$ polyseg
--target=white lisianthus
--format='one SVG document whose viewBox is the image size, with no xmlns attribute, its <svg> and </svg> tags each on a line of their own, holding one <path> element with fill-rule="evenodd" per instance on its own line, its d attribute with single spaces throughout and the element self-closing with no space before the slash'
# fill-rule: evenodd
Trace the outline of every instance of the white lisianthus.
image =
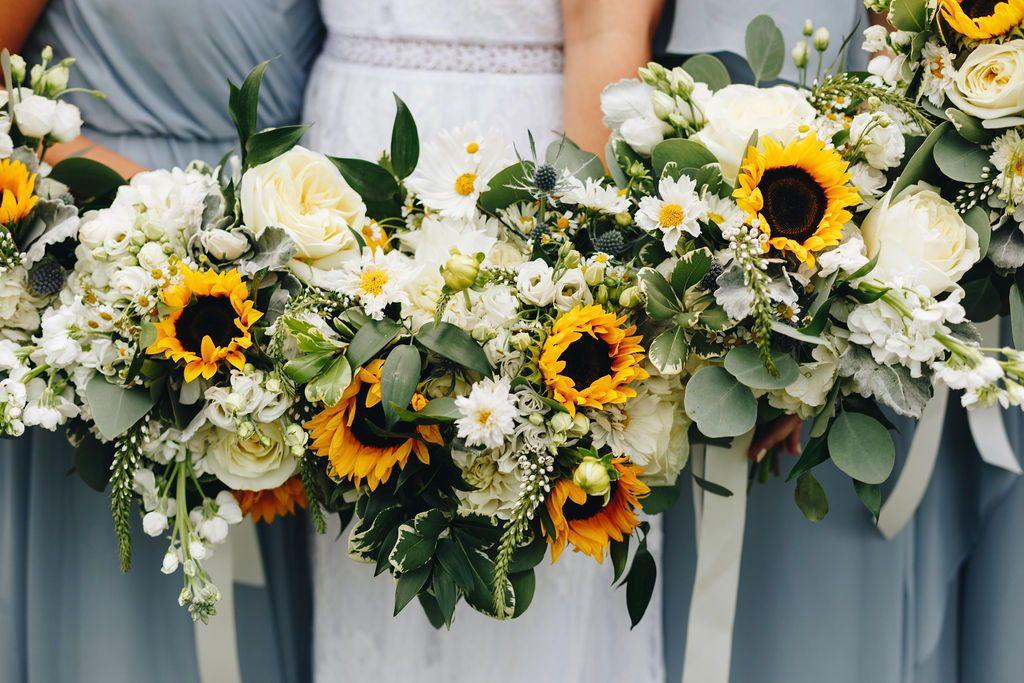
<svg viewBox="0 0 1024 683">
<path fill-rule="evenodd" d="M 886 114 L 878 112 L 864 113 L 856 115 L 850 125 L 850 144 L 860 150 L 868 164 L 876 169 L 885 170 L 899 165 L 905 153 L 905 140 L 897 125 L 892 122 Z"/>
<path fill-rule="evenodd" d="M 959 280 L 980 258 L 978 234 L 964 222 L 953 206 L 926 183 L 918 183 L 907 188 L 893 199 L 889 193 L 869 212 L 862 225 L 861 230 L 869 258 L 879 257 L 871 276 L 887 284 L 900 284 L 904 286 L 924 286 L 933 296 L 952 288 Z"/>
<path fill-rule="evenodd" d="M 548 264 L 541 259 L 536 259 L 522 265 L 518 270 L 516 277 L 516 286 L 519 297 L 526 302 L 538 306 L 545 306 L 550 305 L 558 294 L 558 289 L 553 279 L 554 271 Z"/>
<path fill-rule="evenodd" d="M 256 425 L 255 430 L 247 437 L 231 431 L 213 427 L 196 437 L 202 441 L 195 450 L 202 452 L 205 445 L 204 467 L 230 488 L 238 490 L 264 490 L 279 487 L 294 474 L 296 467 L 295 456 L 285 440 L 285 429 L 280 421 Z"/>
<path fill-rule="evenodd" d="M 50 134 L 53 129 L 57 107 L 57 102 L 48 98 L 34 94 L 29 88 L 21 88 L 19 92 L 19 102 L 13 106 L 14 118 L 21 133 L 27 137 L 40 139 Z"/>
<path fill-rule="evenodd" d="M 68 142 L 78 137 L 81 133 L 81 128 L 83 124 L 79 108 L 62 100 L 57 100 L 55 108 L 50 135 L 56 142 Z"/>
<path fill-rule="evenodd" d="M 557 293 L 553 302 L 556 309 L 562 312 L 566 312 L 578 305 L 588 305 L 593 303 L 593 296 L 588 286 L 582 268 L 573 268 L 565 271 L 555 286 Z"/>
<path fill-rule="evenodd" d="M 873 53 L 885 51 L 888 47 L 887 40 L 889 33 L 885 26 L 877 25 L 872 25 L 863 31 L 864 39 L 862 46 L 862 50 Z"/>
<path fill-rule="evenodd" d="M 405 305 L 410 303 L 409 295 L 405 287 L 407 282 L 414 281 L 420 271 L 419 267 L 414 265 L 407 256 L 397 251 L 384 252 L 378 249 L 366 249 L 358 260 L 345 263 L 340 270 L 329 274 L 322 283 L 327 289 L 333 289 L 357 298 L 363 306 L 365 312 L 377 321 L 383 318 L 385 307 L 394 303 Z"/>
<path fill-rule="evenodd" d="M 629 203 L 628 196 L 619 192 L 618 188 L 606 184 L 599 180 L 588 178 L 584 181 L 573 177 L 568 181 L 566 190 L 560 201 L 565 204 L 574 204 L 605 213 L 612 214 L 622 213 L 629 209 Z"/>
<path fill-rule="evenodd" d="M 455 491 L 459 501 L 459 511 L 463 514 L 475 514 L 507 520 L 511 518 L 520 497 L 522 478 L 522 471 L 514 454 L 505 450 L 497 450 L 477 451 L 452 448 L 452 460 L 461 471 L 463 480 L 474 489 L 469 491 L 459 490 Z"/>
<path fill-rule="evenodd" d="M 949 95 L 953 103 L 964 112 L 985 120 L 996 119 L 1014 115 L 1024 111 L 1024 39 L 1017 39 L 1000 44 L 995 43 L 981 44 L 974 49 L 956 72 Z"/>
<path fill-rule="evenodd" d="M 662 141 L 667 133 L 671 132 L 671 126 L 659 119 L 655 112 L 654 103 L 655 92 L 652 87 L 641 81 L 634 79 L 624 79 L 605 87 L 601 95 L 601 107 L 604 114 L 603 123 L 615 135 L 621 138 L 639 154 L 650 155 L 655 145 Z"/>
<path fill-rule="evenodd" d="M 459 437 L 464 439 L 468 446 L 482 446 L 488 448 L 500 448 L 515 429 L 515 419 L 519 414 L 511 398 L 509 381 L 504 378 L 497 380 L 486 378 L 474 384 L 468 395 L 457 397 L 454 401 L 462 416 L 456 420 Z"/>
<path fill-rule="evenodd" d="M 867 69 L 871 75 L 867 79 L 869 83 L 884 86 L 893 86 L 899 84 L 904 75 L 904 69 L 907 64 L 906 55 L 900 54 L 894 57 L 887 55 L 878 55 L 869 61 Z"/>
<path fill-rule="evenodd" d="M 719 90 L 712 96 L 705 109 L 708 124 L 692 138 L 708 147 L 719 161 L 723 176 L 729 184 L 734 182 L 752 134 L 757 131 L 760 137 L 772 137 L 785 145 L 814 123 L 816 112 L 801 92 L 790 86 L 778 86 L 762 88 L 741 84 L 733 84 Z"/>
<path fill-rule="evenodd" d="M 676 181 L 667 175 L 659 181 L 658 190 L 660 197 L 644 197 L 640 200 L 639 209 L 636 218 L 639 227 L 649 232 L 660 233 L 665 250 L 670 253 L 675 249 L 683 233 L 695 237 L 700 234 L 700 221 L 708 218 L 708 207 L 697 193 L 695 181 L 683 173 Z"/>
<path fill-rule="evenodd" d="M 249 241 L 241 231 L 216 228 L 201 232 L 199 236 L 200 243 L 204 251 L 213 258 L 219 261 L 232 261 L 239 258 L 248 251 L 250 245 Z"/>
<path fill-rule="evenodd" d="M 484 133 L 474 124 L 463 128 L 440 131 L 436 137 L 424 145 L 417 168 L 406 181 L 407 188 L 417 196 L 426 208 L 438 211 L 448 217 L 468 219 L 475 215 L 477 202 L 481 194 L 489 188 L 489 182 L 494 175 L 505 168 L 509 162 L 509 151 L 503 136 L 494 129 Z"/>
<path fill-rule="evenodd" d="M 288 266 L 296 276 L 313 286 L 322 286 L 324 274 L 359 256 L 359 245 L 352 231 L 360 231 L 366 221 L 366 208 L 360 196 L 351 188 L 335 165 L 324 155 L 297 146 L 275 159 L 246 171 L 241 180 L 240 200 L 245 223 L 258 239 L 266 228 L 275 226 L 284 230 L 296 245 L 297 252 Z"/>
</svg>

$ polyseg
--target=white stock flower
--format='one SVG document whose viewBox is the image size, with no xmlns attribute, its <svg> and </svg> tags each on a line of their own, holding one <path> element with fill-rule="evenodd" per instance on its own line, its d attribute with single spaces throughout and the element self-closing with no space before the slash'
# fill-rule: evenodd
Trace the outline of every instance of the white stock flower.
<svg viewBox="0 0 1024 683">
<path fill-rule="evenodd" d="M 538 306 L 545 306 L 550 305 L 558 294 L 558 288 L 553 279 L 554 271 L 548 264 L 541 259 L 536 259 L 522 265 L 518 270 L 516 277 L 516 286 L 519 297 L 526 302 Z"/>
<path fill-rule="evenodd" d="M 73 400 L 73 391 L 70 386 L 64 388 L 62 392 L 58 393 L 52 389 L 42 377 L 36 377 L 26 382 L 26 404 L 22 420 L 26 426 L 38 426 L 53 432 L 58 426 L 64 424 L 68 419 L 78 416 L 79 410 Z"/>
<path fill-rule="evenodd" d="M 38 342 L 41 356 L 46 364 L 61 368 L 66 368 L 77 362 L 82 353 L 82 348 L 78 340 L 79 335 L 77 327 L 84 311 L 82 306 L 77 305 L 47 309 L 42 315 L 40 336 Z"/>
<path fill-rule="evenodd" d="M 951 101 L 964 112 L 985 120 L 997 119 L 1017 114 L 1024 110 L 1024 38 L 999 43 L 978 44 L 956 72 L 949 94 Z"/>
<path fill-rule="evenodd" d="M 246 421 L 265 423 L 277 420 L 287 411 L 291 404 L 291 398 L 280 388 L 280 380 L 275 380 L 277 391 L 268 390 L 269 381 L 263 372 L 257 371 L 249 374 L 232 368 L 229 387 L 215 386 L 209 388 L 203 393 L 206 401 L 204 409 L 207 418 L 215 425 L 223 429 L 237 431 L 239 422 Z"/>
<path fill-rule="evenodd" d="M 807 419 L 816 414 L 827 398 L 838 378 L 840 357 L 846 346 L 845 340 L 834 338 L 827 344 L 820 344 L 810 351 L 814 361 L 804 362 L 799 365 L 799 374 L 793 382 L 781 389 L 768 393 L 768 404 Z"/>
<path fill-rule="evenodd" d="M 862 49 L 867 52 L 881 52 L 887 49 L 887 39 L 889 32 L 885 26 L 877 25 L 872 25 L 863 31 L 864 38 Z"/>
<path fill-rule="evenodd" d="M 360 196 L 350 186 L 333 163 L 325 155 L 297 146 L 280 156 L 246 171 L 241 180 L 240 199 L 245 224 L 258 239 L 268 227 L 278 227 L 284 230 L 296 245 L 296 253 L 288 266 L 300 280 L 321 287 L 326 273 L 359 256 L 359 246 L 353 231 L 360 231 L 366 221 L 366 208 Z"/>
<path fill-rule="evenodd" d="M 906 286 L 923 286 L 934 296 L 953 287 L 959 280 L 980 258 L 978 234 L 965 223 L 954 207 L 926 183 L 917 183 L 907 188 L 894 198 L 888 193 L 869 213 L 860 227 L 869 257 L 879 259 L 870 276 L 888 284 L 897 283 Z"/>
<path fill-rule="evenodd" d="M 801 92 L 791 86 L 778 86 L 762 88 L 741 84 L 733 84 L 719 90 L 712 96 L 705 109 L 708 124 L 692 138 L 708 147 L 719 161 L 723 176 L 730 183 L 734 182 L 752 134 L 757 131 L 760 137 L 770 136 L 785 145 L 813 124 L 816 112 Z"/>
<path fill-rule="evenodd" d="M 865 253 L 866 248 L 863 239 L 855 229 L 844 230 L 843 241 L 835 247 L 823 252 L 818 255 L 818 266 L 817 273 L 818 277 L 824 278 L 839 270 L 848 273 L 853 273 L 869 262 L 868 258 Z"/>
<path fill-rule="evenodd" d="M 670 253 L 675 249 L 683 233 L 695 237 L 700 234 L 699 221 L 707 219 L 708 207 L 697 194 L 695 181 L 685 174 L 674 180 L 667 175 L 659 181 L 658 190 L 660 197 L 642 197 L 636 219 L 639 227 L 649 232 L 660 233 L 666 251 Z"/>
<path fill-rule="evenodd" d="M 492 177 L 509 164 L 508 148 L 502 135 L 493 129 L 483 134 L 474 123 L 464 128 L 440 131 L 435 138 L 424 145 L 417 168 L 406 181 L 407 188 L 417 196 L 425 207 L 455 218 L 470 218 L 476 213 L 476 204 L 480 194 L 488 188 Z"/>
<path fill-rule="evenodd" d="M 874 85 L 885 86 L 894 86 L 900 83 L 906 63 L 906 56 L 901 54 L 896 56 L 878 55 L 869 61 L 867 68 L 870 75 L 867 80 Z"/>
<path fill-rule="evenodd" d="M 519 414 L 511 398 L 509 381 L 503 378 L 498 380 L 487 378 L 474 384 L 468 395 L 456 398 L 455 403 L 462 416 L 456 422 L 459 437 L 464 439 L 468 446 L 482 446 L 488 448 L 497 448 L 503 445 L 515 429 L 515 419 Z"/>
<path fill-rule="evenodd" d="M 905 140 L 898 127 L 883 113 L 863 113 L 856 115 L 850 125 L 850 144 L 858 147 L 868 164 L 876 169 L 885 170 L 899 165 L 905 153 Z"/>
<path fill-rule="evenodd" d="M 857 210 L 863 210 L 872 207 L 877 203 L 877 199 L 884 193 L 888 180 L 884 172 L 864 162 L 858 162 L 851 165 L 849 169 L 852 183 L 857 189 L 862 201 Z"/>
<path fill-rule="evenodd" d="M 198 527 L 198 534 L 205 540 L 215 545 L 222 543 L 227 538 L 228 532 L 228 525 L 226 521 L 218 515 L 201 522 Z"/>
<path fill-rule="evenodd" d="M 156 511 L 149 511 L 143 518 L 142 522 L 144 531 L 148 536 L 157 537 L 161 535 L 168 527 L 168 520 L 167 516 L 160 512 Z"/>
<path fill-rule="evenodd" d="M 295 455 L 285 441 L 285 430 L 280 421 L 255 425 L 255 429 L 246 439 L 237 433 L 214 427 L 197 437 L 201 441 L 199 451 L 205 445 L 205 468 L 233 490 L 260 490 L 276 488 L 281 485 L 294 474 L 296 467 Z"/>
<path fill-rule="evenodd" d="M 365 312 L 373 318 L 379 320 L 383 318 L 385 306 L 395 303 L 405 305 L 410 303 L 409 295 L 405 288 L 407 282 L 414 280 L 421 271 L 405 255 L 397 251 L 384 252 L 380 250 L 365 249 L 362 256 L 358 260 L 345 263 L 340 270 L 329 274 L 322 284 L 327 288 L 336 290 L 354 297 L 359 300 Z"/>
<path fill-rule="evenodd" d="M 215 501 L 218 507 L 217 511 L 217 515 L 226 521 L 230 525 L 238 524 L 242 521 L 243 515 L 235 497 L 228 491 L 222 491 L 216 495 Z"/>
</svg>

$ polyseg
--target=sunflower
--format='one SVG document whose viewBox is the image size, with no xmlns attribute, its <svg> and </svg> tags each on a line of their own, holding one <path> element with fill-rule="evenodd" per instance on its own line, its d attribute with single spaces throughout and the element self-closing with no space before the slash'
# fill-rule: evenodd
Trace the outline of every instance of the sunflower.
<svg viewBox="0 0 1024 683">
<path fill-rule="evenodd" d="M 27 217 L 38 201 L 38 196 L 34 195 L 36 175 L 29 172 L 28 167 L 20 161 L 5 159 L 0 161 L 0 224 L 7 225 L 12 225 Z"/>
<path fill-rule="evenodd" d="M 850 207 L 860 203 L 859 193 L 849 183 L 848 163 L 834 150 L 826 149 L 824 143 L 813 134 L 784 146 L 772 138 L 765 138 L 763 151 L 755 147 L 749 148 L 738 178 L 738 185 L 733 194 L 739 207 L 747 213 L 748 220 L 759 219 L 760 229 L 770 236 L 765 248 L 773 247 L 781 251 L 790 251 L 803 263 L 814 266 L 813 253 L 840 243 L 842 226 L 851 219 Z"/>
<path fill-rule="evenodd" d="M 624 327 L 626 317 L 617 318 L 597 305 L 576 307 L 558 317 L 540 351 L 539 368 L 546 384 L 553 393 L 554 399 L 574 415 L 578 405 L 601 409 L 607 404 L 620 404 L 637 394 L 630 386 L 630 382 L 646 379 L 649 375 L 641 366 L 644 356 L 640 335 L 632 336 L 637 326 Z"/>
<path fill-rule="evenodd" d="M 147 353 L 154 355 L 162 354 L 167 358 L 185 363 L 184 378 L 188 383 L 200 376 L 209 380 L 217 371 L 222 360 L 241 370 L 245 363 L 243 350 L 251 346 L 250 328 L 264 314 L 254 309 L 254 302 L 248 299 L 248 290 L 237 271 L 233 270 L 223 273 L 212 271 L 194 271 L 183 265 L 183 276 L 180 284 L 166 286 L 161 293 L 162 302 L 172 309 L 170 314 L 156 324 L 157 340 L 147 348 Z"/>
<path fill-rule="evenodd" d="M 545 527 L 545 533 L 552 550 L 552 562 L 556 561 L 568 543 L 578 552 L 582 552 L 603 563 L 604 552 L 612 540 L 621 541 L 641 522 L 634 511 L 642 506 L 639 499 L 647 495 L 650 489 L 637 478 L 643 468 L 627 463 L 624 458 L 617 458 L 612 463 L 619 476 L 611 482 L 611 489 L 607 505 L 603 496 L 590 496 L 570 479 L 558 480 L 546 500 L 547 511 L 552 521 L 556 535 L 552 538 Z"/>
<path fill-rule="evenodd" d="M 308 504 L 300 478 L 292 477 L 283 484 L 275 488 L 256 491 L 238 490 L 232 491 L 243 514 L 248 515 L 256 522 L 262 522 L 270 523 L 277 517 L 290 515 L 295 513 L 296 508 L 305 509 Z"/>
<path fill-rule="evenodd" d="M 330 458 L 332 476 L 350 478 L 358 485 L 365 479 L 372 490 L 389 478 L 395 465 L 403 470 L 412 452 L 424 465 L 429 463 L 428 444 L 444 445 L 437 425 L 416 425 L 414 434 L 406 435 L 381 434 L 385 424 L 381 395 L 381 374 L 384 361 L 379 358 L 360 369 L 336 406 L 326 408 L 304 425 L 312 438 L 311 448 L 318 456 Z M 412 408 L 417 411 L 426 406 L 427 400 L 418 394 L 413 397 Z"/>
<path fill-rule="evenodd" d="M 1024 0 L 940 0 L 939 4 L 943 18 L 952 29 L 966 38 L 975 41 L 982 41 L 1005 36 L 1019 30 L 1024 24 Z"/>
</svg>

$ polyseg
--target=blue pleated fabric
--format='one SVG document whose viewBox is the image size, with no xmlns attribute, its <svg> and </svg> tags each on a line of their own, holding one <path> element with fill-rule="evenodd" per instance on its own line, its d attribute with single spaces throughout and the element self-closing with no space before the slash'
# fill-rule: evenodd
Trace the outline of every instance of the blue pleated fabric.
<svg viewBox="0 0 1024 683">
<path fill-rule="evenodd" d="M 177 604 L 181 575 L 165 576 L 158 572 L 165 544 L 136 532 L 133 571 L 120 574 L 107 497 L 90 490 L 70 472 L 72 452 L 63 435 L 32 430 L 20 439 L 0 441 L 0 679 L 3 683 L 66 681 L 136 681 L 176 683 L 198 680 L 192 622 Z M 52 45 L 58 57 L 70 55 L 78 59 L 71 85 L 104 91 L 106 100 L 75 96 L 87 123 L 85 135 L 148 167 L 173 167 L 198 158 L 214 163 L 234 144 L 234 129 L 226 108 L 228 78 L 238 83 L 256 62 L 276 58 L 265 78 L 261 106 L 263 125 L 281 125 L 299 121 L 305 80 L 321 42 L 322 28 L 315 0 L 52 0 L 24 52 L 35 57 L 43 45 Z M 245 681 L 309 681 L 310 594 L 304 520 L 292 519 L 259 530 L 268 580 L 267 589 L 238 587 L 237 611 L 242 672 Z"/>
</svg>

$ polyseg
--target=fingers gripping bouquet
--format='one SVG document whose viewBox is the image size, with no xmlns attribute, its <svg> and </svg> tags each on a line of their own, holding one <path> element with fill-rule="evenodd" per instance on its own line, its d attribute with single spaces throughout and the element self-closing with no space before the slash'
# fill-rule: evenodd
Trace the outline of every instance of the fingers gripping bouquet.
<svg viewBox="0 0 1024 683">
<path fill-rule="evenodd" d="M 615 176 L 636 202 L 624 240 L 638 242 L 639 277 L 650 322 L 644 329 L 651 361 L 662 373 L 688 372 L 685 409 L 704 439 L 734 437 L 783 412 L 813 419 L 811 439 L 787 478 L 797 479 L 796 502 L 813 521 L 827 514 L 827 499 L 811 470 L 829 459 L 853 480 L 858 496 L 877 517 L 880 502 L 879 487 L 893 468 L 894 449 L 880 405 L 904 415 L 919 416 L 931 395 L 933 379 L 960 376 L 980 394 L 1013 390 L 997 383 L 1019 365 L 1014 355 L 1002 361 L 983 355 L 964 307 L 965 291 L 958 283 L 982 257 L 980 234 L 936 188 L 917 181 L 915 158 L 932 126 L 898 86 L 864 75 L 822 70 L 808 89 L 782 85 L 765 88 L 729 84 L 725 69 L 710 56 L 700 56 L 670 72 L 653 63 L 640 71 L 640 79 L 609 85 L 602 99 L 607 122 L 616 132 L 607 151 Z M 773 79 L 783 64 L 782 36 L 769 17 L 758 17 L 747 29 L 748 60 L 758 80 Z M 779 465 L 772 453 L 755 466 L 752 476 L 765 477 Z M 803 43 L 792 54 L 805 79 L 808 49 Z M 827 48 L 827 36 L 818 31 L 813 45 L 819 52 Z"/>
<path fill-rule="evenodd" d="M 984 321 L 998 314 L 1010 314 L 1017 349 L 1024 343 L 1024 305 L 1018 272 L 1024 264 L 1024 72 L 1024 5 L 1017 1 L 978 3 L 943 0 L 935 6 L 921 2 L 880 2 L 876 9 L 889 12 L 894 31 L 875 26 L 865 33 L 865 49 L 888 49 L 894 57 L 877 57 L 872 63 L 873 78 L 903 89 L 918 102 L 937 125 L 907 164 L 906 176 L 949 200 L 958 215 L 978 233 L 981 260 L 963 276 L 964 305 L 971 320 Z M 977 354 L 950 362 L 941 377 L 951 388 L 963 389 L 965 405 L 1020 405 L 1022 398 L 1019 352 L 1011 349 L 990 349 L 988 358 Z M 1003 354 L 1009 362 L 998 360 Z"/>
</svg>

